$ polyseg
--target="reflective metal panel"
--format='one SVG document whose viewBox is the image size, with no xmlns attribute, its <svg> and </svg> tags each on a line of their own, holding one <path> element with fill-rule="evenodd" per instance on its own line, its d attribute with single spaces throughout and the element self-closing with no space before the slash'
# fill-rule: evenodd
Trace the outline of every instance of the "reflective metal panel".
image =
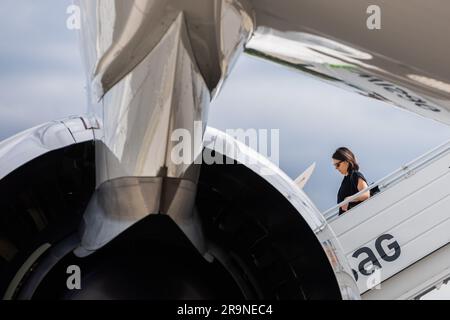
<svg viewBox="0 0 450 320">
<path fill-rule="evenodd" d="M 81 228 L 81 244 L 74 252 L 79 256 L 85 256 L 102 247 L 132 225 L 150 214 L 165 214 L 171 217 L 189 239 L 199 252 L 205 253 L 206 247 L 201 225 L 195 210 L 194 205 L 196 190 L 196 184 L 191 181 L 181 179 L 157 177 L 146 178 L 142 177 L 128 177 L 111 180 L 101 185 L 91 199 L 83 219 L 83 224 Z"/>
<path fill-rule="evenodd" d="M 86 212 L 82 246 L 78 252 L 84 250 L 86 254 L 101 247 L 135 222 L 149 214 L 158 213 L 169 214 L 201 252 L 201 233 L 194 218 L 195 214 L 193 206 L 199 166 L 193 166 L 191 162 L 179 163 L 170 158 L 175 144 L 170 137 L 176 129 L 186 130 L 193 137 L 192 148 L 195 154 L 201 153 L 203 132 L 206 125 L 208 107 L 214 90 L 220 86 L 253 30 L 253 18 L 245 1 L 237 0 L 132 0 L 128 1 L 112 0 L 80 0 L 80 4 L 83 11 L 82 39 L 84 46 L 88 75 L 99 103 L 92 102 L 91 111 L 100 127 L 95 131 L 96 145 L 96 191 Z M 199 131 L 195 126 L 195 121 L 201 121 L 205 124 Z M 142 194 L 148 195 L 143 200 Z"/>
<path fill-rule="evenodd" d="M 97 181 L 98 185 L 108 180 L 126 176 L 153 177 L 160 175 L 165 175 L 173 177 L 181 177 L 188 164 L 174 165 L 170 158 L 172 145 L 170 141 L 171 134 L 175 129 L 184 128 L 194 133 L 194 121 L 204 120 L 210 99 L 209 92 L 193 59 L 189 40 L 184 24 L 183 14 L 180 14 L 177 20 L 153 52 L 126 77 L 109 91 L 104 97 L 103 106 L 104 110 L 103 129 L 104 136 L 98 147 L 104 154 L 105 162 L 99 165 L 107 167 L 106 176 L 99 176 Z"/>
<path fill-rule="evenodd" d="M 282 32 L 265 27 L 259 27 L 247 45 L 247 52 L 260 57 L 289 67 L 337 86 L 371 98 L 377 99 L 441 122 L 450 125 L 450 86 L 443 82 L 433 81 L 431 77 L 422 71 L 416 70 L 415 66 L 409 66 L 380 55 L 375 52 L 365 51 L 339 41 L 308 32 Z"/>
<path fill-rule="evenodd" d="M 0 180 L 21 166 L 43 154 L 77 143 L 93 140 L 93 132 L 91 125 L 86 118 L 76 117 L 63 120 L 50 122 L 27 130 L 1 142 L 0 143 Z"/>
<path fill-rule="evenodd" d="M 100 97 L 137 66 L 149 53 L 153 51 L 175 22 L 180 14 L 183 13 L 186 26 L 195 59 L 209 89 L 213 90 L 228 72 L 236 54 L 242 51 L 242 43 L 248 39 L 253 29 L 253 16 L 246 0 L 130 0 L 126 1 L 118 0 L 77 0 L 83 12 L 83 24 L 81 38 L 83 43 L 85 62 L 90 79 L 93 79 Z"/>
</svg>

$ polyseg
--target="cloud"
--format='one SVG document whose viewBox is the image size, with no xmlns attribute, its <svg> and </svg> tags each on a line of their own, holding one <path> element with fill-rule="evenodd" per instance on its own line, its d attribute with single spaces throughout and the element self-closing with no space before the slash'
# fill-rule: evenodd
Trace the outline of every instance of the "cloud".
<svg viewBox="0 0 450 320">
<path fill-rule="evenodd" d="M 47 0 L 36 1 L 28 0 L 15 1 L 9 0 L 3 0 L 0 15 L 0 27 L 3 31 L 0 35 L 0 68 L 2 72 L 0 76 L 0 141 L 20 131 L 44 122 L 86 112 L 85 81 L 84 73 L 81 62 L 76 33 L 67 29 L 65 22 L 67 18 L 66 9 L 71 0 L 63 0 L 59 1 Z"/>
<path fill-rule="evenodd" d="M 55 119 L 64 118 L 70 115 L 82 114 L 86 113 L 86 101 L 85 94 L 82 85 L 84 79 L 81 75 L 64 74 L 53 72 L 48 73 L 32 74 L 8 77 L 0 77 L 0 87 L 2 91 L 0 98 L 0 125 L 2 129 L 0 133 L 0 139 L 3 139 L 11 135 L 35 125 Z"/>
</svg>

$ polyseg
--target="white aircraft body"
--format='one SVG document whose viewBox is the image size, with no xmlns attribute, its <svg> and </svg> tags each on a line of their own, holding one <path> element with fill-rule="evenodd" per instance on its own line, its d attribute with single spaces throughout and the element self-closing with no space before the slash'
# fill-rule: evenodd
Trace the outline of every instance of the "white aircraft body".
<svg viewBox="0 0 450 320">
<path fill-rule="evenodd" d="M 450 218 L 448 144 L 414 163 L 414 171 L 402 170 L 376 184 L 382 191 L 341 217 L 320 213 L 301 188 L 303 181 L 294 182 L 265 158 L 216 129 L 207 127 L 208 104 L 218 95 L 238 56 L 244 52 L 286 65 L 336 85 L 450 125 L 450 44 L 446 40 L 450 31 L 448 1 L 284 0 L 79 0 L 82 21 L 81 38 L 89 92 L 90 114 L 40 125 L 0 143 L 0 183 L 2 220 L 9 230 L 0 236 L 0 292 L 5 299 L 185 299 L 241 298 L 246 299 L 388 299 L 414 298 L 446 280 L 450 274 L 447 225 Z M 170 138 L 176 129 L 192 135 L 192 161 L 175 162 L 172 156 L 178 142 Z M 382 13 L 381 30 L 368 27 L 368 11 L 374 4 Z M 66 277 L 81 270 L 81 291 Z M 195 161 L 206 154 L 217 161 L 211 164 Z"/>
</svg>

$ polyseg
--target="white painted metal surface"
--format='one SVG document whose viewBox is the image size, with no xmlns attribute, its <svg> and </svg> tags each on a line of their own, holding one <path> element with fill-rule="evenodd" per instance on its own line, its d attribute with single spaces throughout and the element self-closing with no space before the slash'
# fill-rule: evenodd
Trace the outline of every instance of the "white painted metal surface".
<svg viewBox="0 0 450 320">
<path fill-rule="evenodd" d="M 294 182 L 299 186 L 299 188 L 303 189 L 309 180 L 313 173 L 315 169 L 316 165 L 315 161 L 313 164 L 308 167 L 305 171 L 296 178 Z"/>
<path fill-rule="evenodd" d="M 72 117 L 58 121 L 52 121 L 29 129 L 0 142 L 0 180 L 21 166 L 38 157 L 48 152 L 69 146 L 70 145 L 87 141 L 94 139 L 93 129 L 95 128 L 87 117 Z"/>
</svg>

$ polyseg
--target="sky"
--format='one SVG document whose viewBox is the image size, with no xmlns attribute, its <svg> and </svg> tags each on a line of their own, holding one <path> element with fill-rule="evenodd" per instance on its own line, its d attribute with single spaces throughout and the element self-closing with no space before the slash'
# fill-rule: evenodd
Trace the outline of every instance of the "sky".
<svg viewBox="0 0 450 320">
<path fill-rule="evenodd" d="M 84 75 L 80 60 L 80 55 L 77 43 L 77 32 L 66 29 L 66 10 L 71 1 L 67 0 L 1 0 L 0 7 L 0 123 L 0 141 L 27 128 L 55 119 L 63 118 L 68 115 L 84 113 L 86 109 L 86 102 L 84 87 Z"/>
<path fill-rule="evenodd" d="M 342 179 L 331 163 L 331 155 L 339 146 L 346 146 L 353 150 L 359 160 L 361 169 L 369 182 L 377 181 L 399 167 L 445 141 L 450 139 L 449 127 L 377 101 L 335 87 L 283 66 L 276 65 L 244 54 L 238 61 L 222 92 L 210 107 L 208 124 L 221 130 L 241 128 L 270 129 L 280 129 L 280 168 L 294 179 L 312 163 L 317 162 L 316 170 L 304 190 L 322 212 L 336 204 L 336 194 Z M 86 113 L 85 81 L 77 40 L 77 32 L 66 29 L 66 9 L 72 2 L 68 0 L 2 0 L 0 6 L 0 135 L 0 141 L 30 127 L 49 121 Z M 446 297 L 450 299 L 450 292 Z"/>
</svg>

